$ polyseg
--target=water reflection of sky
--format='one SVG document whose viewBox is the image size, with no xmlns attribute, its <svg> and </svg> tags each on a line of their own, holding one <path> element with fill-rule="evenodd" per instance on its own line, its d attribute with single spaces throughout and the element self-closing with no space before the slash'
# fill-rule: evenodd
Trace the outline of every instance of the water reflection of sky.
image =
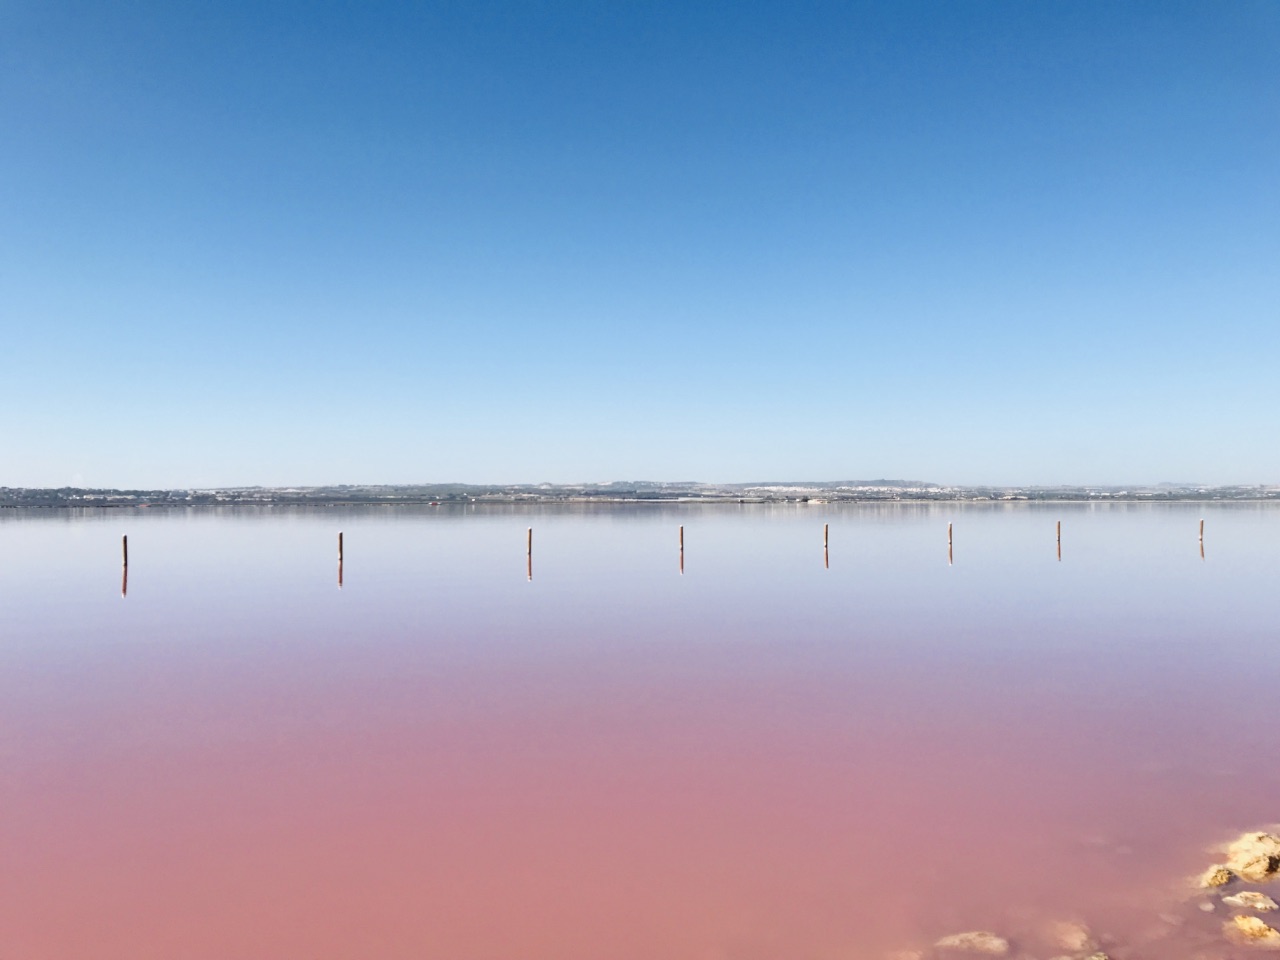
<svg viewBox="0 0 1280 960">
<path fill-rule="evenodd" d="M 1273 573 L 1280 554 L 1280 510 L 1248 506 L 966 507 L 946 505 L 862 506 L 409 509 L 357 511 L 9 513 L 0 518 L 0 839 L 0 931 L 26 955 L 127 957 L 299 955 L 621 957 L 865 956 L 955 927 L 1016 926 L 1037 911 L 1091 912 L 1122 932 L 1224 832 L 1276 819 L 1280 782 L 1272 706 L 1280 675 Z M 130 536 L 129 597 L 121 599 L 119 537 Z M 344 532 L 344 585 L 337 590 L 337 531 Z M 533 580 L 527 579 L 525 529 L 534 526 Z M 830 524 L 830 567 L 823 567 L 822 524 Z M 685 525 L 685 573 L 679 573 L 678 525 Z M 954 563 L 947 563 L 946 523 L 954 522 Z M 1063 520 L 1062 561 L 1057 560 L 1054 525 Z M 1196 529 L 1207 518 L 1203 561 Z"/>
</svg>

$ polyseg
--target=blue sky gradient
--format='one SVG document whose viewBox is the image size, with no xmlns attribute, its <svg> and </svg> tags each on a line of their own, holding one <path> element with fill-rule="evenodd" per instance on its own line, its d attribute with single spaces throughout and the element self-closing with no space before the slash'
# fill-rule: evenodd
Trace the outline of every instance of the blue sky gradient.
<svg viewBox="0 0 1280 960">
<path fill-rule="evenodd" d="M 503 3 L 14 3 L 0 6 L 0 130 L 0 485 L 193 486 L 348 482 L 835 479 L 892 476 L 960 483 L 1280 482 L 1280 3 Z"/>
</svg>

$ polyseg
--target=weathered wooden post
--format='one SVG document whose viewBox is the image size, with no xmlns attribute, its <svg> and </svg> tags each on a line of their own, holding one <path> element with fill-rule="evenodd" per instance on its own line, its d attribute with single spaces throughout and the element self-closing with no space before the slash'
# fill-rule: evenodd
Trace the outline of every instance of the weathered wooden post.
<svg viewBox="0 0 1280 960">
<path fill-rule="evenodd" d="M 127 597 L 128 561 L 128 550 L 127 535 L 122 535 L 122 570 L 121 593 L 122 598 Z"/>
<path fill-rule="evenodd" d="M 680 524 L 678 534 L 678 542 L 679 548 L 678 552 L 679 558 L 679 571 L 682 576 L 684 572 L 684 526 Z"/>
<path fill-rule="evenodd" d="M 824 550 L 828 549 L 829 545 L 829 524 L 824 522 L 823 540 Z"/>
<path fill-rule="evenodd" d="M 338 580 L 338 586 L 341 590 L 343 586 L 344 562 L 344 542 L 343 533 L 339 531 L 338 538 L 338 570 L 337 574 Z"/>
<path fill-rule="evenodd" d="M 526 572 L 528 581 L 532 582 L 532 539 L 533 535 L 532 526 L 527 529 L 527 535 Z"/>
<path fill-rule="evenodd" d="M 1199 522 L 1199 538 L 1200 542 L 1203 542 L 1204 536 L 1204 528 L 1205 522 L 1203 518 Z"/>
</svg>

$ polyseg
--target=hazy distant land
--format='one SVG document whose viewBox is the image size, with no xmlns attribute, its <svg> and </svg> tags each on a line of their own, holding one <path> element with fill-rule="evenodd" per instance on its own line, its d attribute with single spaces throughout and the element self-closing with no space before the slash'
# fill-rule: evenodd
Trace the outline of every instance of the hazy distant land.
<svg viewBox="0 0 1280 960">
<path fill-rule="evenodd" d="M 1150 486 L 957 486 L 916 481 L 874 480 L 858 481 L 731 483 L 620 481 L 582 484 L 539 484 L 483 485 L 452 483 L 400 485 L 345 485 L 302 487 L 236 487 L 168 490 L 0 487 L 0 507 L 95 507 L 232 505 L 296 505 L 563 502 L 739 502 L 990 501 L 1239 501 L 1280 500 L 1280 485 L 1213 486 L 1167 483 Z"/>
</svg>

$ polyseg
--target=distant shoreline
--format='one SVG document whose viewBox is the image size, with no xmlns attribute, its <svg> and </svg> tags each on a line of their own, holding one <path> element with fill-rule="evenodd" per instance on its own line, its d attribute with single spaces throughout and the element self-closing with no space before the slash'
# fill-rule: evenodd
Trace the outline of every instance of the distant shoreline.
<svg viewBox="0 0 1280 960">
<path fill-rule="evenodd" d="M 1175 485 L 1112 487 L 980 487 L 948 486 L 912 481 L 866 481 L 858 482 L 726 484 L 625 482 L 584 485 L 378 485 L 276 488 L 260 487 L 153 490 L 66 488 L 0 488 L 0 508 L 92 509 L 254 506 L 259 507 L 556 505 L 816 504 L 953 503 L 1017 504 L 1022 503 L 1280 503 L 1280 485 L 1216 486 Z"/>
</svg>

